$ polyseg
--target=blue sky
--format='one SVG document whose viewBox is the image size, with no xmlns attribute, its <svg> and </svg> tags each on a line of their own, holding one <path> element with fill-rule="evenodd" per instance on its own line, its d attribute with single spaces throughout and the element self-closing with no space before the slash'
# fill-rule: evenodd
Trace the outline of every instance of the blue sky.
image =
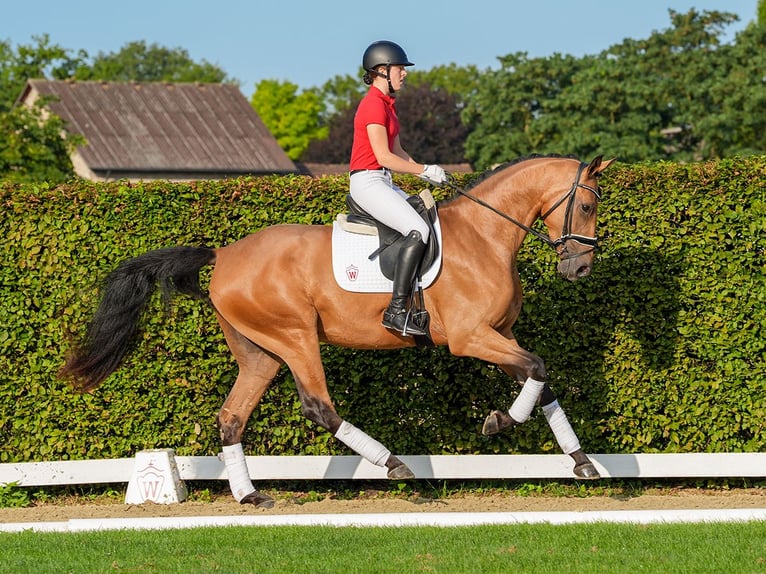
<svg viewBox="0 0 766 574">
<path fill-rule="evenodd" d="M 229 76 L 239 80 L 244 95 L 251 96 L 256 83 L 264 79 L 290 81 L 303 88 L 319 86 L 336 75 L 356 74 L 365 47 L 372 41 L 386 38 L 400 43 L 419 70 L 447 64 L 475 65 L 482 69 L 498 67 L 497 57 L 525 50 L 532 57 L 545 57 L 557 52 L 577 56 L 595 54 L 626 38 L 645 39 L 653 32 L 670 27 L 669 9 L 686 13 L 690 8 L 736 13 L 741 20 L 726 30 L 728 39 L 756 18 L 757 0 L 425 0 L 386 0 L 375 3 L 362 0 L 281 0 L 132 0 L 125 2 L 102 0 L 36 0 L 29 2 L 6 2 L 0 13 L 0 39 L 15 45 L 32 43 L 32 36 L 48 34 L 52 42 L 73 51 L 84 49 L 91 55 L 115 52 L 129 42 L 142 40 L 169 48 L 184 48 L 195 61 L 205 60 L 222 68 Z"/>
</svg>

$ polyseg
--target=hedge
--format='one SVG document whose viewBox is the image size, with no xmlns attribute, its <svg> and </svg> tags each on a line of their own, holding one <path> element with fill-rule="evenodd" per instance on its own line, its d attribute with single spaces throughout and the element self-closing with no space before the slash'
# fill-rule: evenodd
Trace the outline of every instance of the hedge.
<svg viewBox="0 0 766 574">
<path fill-rule="evenodd" d="M 551 383 L 587 451 L 608 453 L 763 451 L 766 447 L 766 332 L 766 258 L 766 156 L 687 164 L 658 163 L 611 167 L 603 177 L 599 232 L 602 238 L 593 275 L 573 285 L 555 275 L 555 253 L 531 236 L 525 241 L 519 258 L 526 300 L 514 333 L 523 346 L 545 358 Z M 173 245 L 222 245 L 269 225 L 287 222 L 327 225 L 343 207 L 348 177 L 271 176 L 220 181 L 119 183 L 75 182 L 60 186 L 0 184 L 3 214 L 0 232 L 5 241 L 0 271 L 0 462 L 127 457 L 141 449 L 171 447 L 183 455 L 214 455 L 220 448 L 215 418 L 237 372 L 209 306 L 181 296 L 166 310 L 158 297 L 151 302 L 136 349 L 124 366 L 92 394 L 79 395 L 55 376 L 73 337 L 81 332 L 97 301 L 100 280 L 122 260 L 156 248 Z M 490 409 L 509 407 L 519 388 L 496 367 L 473 359 L 454 357 L 444 348 L 391 351 L 356 351 L 326 346 L 322 349 L 330 390 L 340 414 L 400 454 L 519 453 L 559 452 L 552 435 L 539 411 L 523 425 L 493 438 L 480 435 L 481 424 Z M 290 373 L 282 370 L 250 420 L 244 443 L 247 454 L 349 454 L 348 449 L 302 416 Z M 423 186 L 415 177 L 400 177 L 397 182 L 411 193 Z M 459 177 L 462 186 L 476 175 Z"/>
</svg>

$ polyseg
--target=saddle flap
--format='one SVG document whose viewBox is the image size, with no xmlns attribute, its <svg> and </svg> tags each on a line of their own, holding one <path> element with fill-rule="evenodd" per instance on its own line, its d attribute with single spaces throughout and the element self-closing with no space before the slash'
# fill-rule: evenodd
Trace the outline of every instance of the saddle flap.
<svg viewBox="0 0 766 574">
<path fill-rule="evenodd" d="M 337 217 L 333 222 L 332 247 L 333 274 L 338 284 L 343 290 L 360 293 L 392 293 L 392 279 L 383 274 L 380 257 L 370 261 L 369 254 L 379 247 L 379 236 L 351 233 L 343 229 Z M 436 280 L 439 275 L 441 267 L 441 258 L 439 255 L 428 269 L 423 265 L 422 288 L 426 289 Z M 434 227 L 437 244 L 441 244 L 441 227 L 438 219 Z"/>
</svg>

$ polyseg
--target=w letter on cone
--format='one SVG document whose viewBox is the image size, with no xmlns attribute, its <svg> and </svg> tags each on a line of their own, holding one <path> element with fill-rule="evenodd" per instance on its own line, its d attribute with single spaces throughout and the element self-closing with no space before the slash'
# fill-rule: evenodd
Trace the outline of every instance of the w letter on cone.
<svg viewBox="0 0 766 574">
<path fill-rule="evenodd" d="M 180 478 L 172 449 L 153 449 L 141 451 L 136 454 L 134 469 L 127 490 L 125 498 L 125 504 L 142 504 L 148 501 L 160 504 L 169 504 L 181 502 L 187 498 L 187 490 Z"/>
</svg>

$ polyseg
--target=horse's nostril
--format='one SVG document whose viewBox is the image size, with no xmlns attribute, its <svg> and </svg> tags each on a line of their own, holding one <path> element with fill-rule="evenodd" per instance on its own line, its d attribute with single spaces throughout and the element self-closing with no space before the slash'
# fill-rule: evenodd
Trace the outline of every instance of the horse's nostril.
<svg viewBox="0 0 766 574">
<path fill-rule="evenodd" d="M 580 267 L 579 267 L 577 271 L 577 274 L 578 278 L 582 278 L 588 276 L 591 272 L 592 269 L 590 265 L 584 265 Z"/>
</svg>

